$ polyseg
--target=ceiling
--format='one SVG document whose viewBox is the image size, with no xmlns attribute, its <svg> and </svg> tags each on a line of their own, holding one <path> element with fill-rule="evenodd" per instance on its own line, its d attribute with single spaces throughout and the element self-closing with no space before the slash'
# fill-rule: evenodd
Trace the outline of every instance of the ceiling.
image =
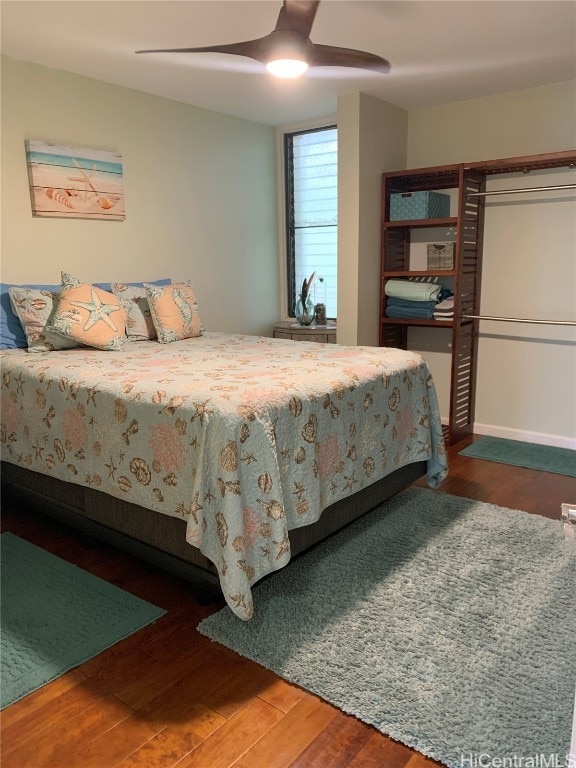
<svg viewBox="0 0 576 768">
<path fill-rule="evenodd" d="M 262 65 L 243 57 L 211 53 L 135 55 L 133 51 L 143 48 L 187 47 L 229 43 L 263 36 L 274 28 L 282 0 L 1 0 L 1 50 L 6 55 L 270 125 L 283 125 L 335 114 L 338 95 L 361 91 L 408 110 L 423 108 L 576 78 L 576 0 L 403 0 L 392 2 L 373 0 L 322 0 L 311 33 L 312 42 L 360 49 L 383 56 L 391 62 L 391 72 L 385 75 L 343 68 L 315 68 L 299 80 L 281 81 L 266 73 Z"/>
</svg>

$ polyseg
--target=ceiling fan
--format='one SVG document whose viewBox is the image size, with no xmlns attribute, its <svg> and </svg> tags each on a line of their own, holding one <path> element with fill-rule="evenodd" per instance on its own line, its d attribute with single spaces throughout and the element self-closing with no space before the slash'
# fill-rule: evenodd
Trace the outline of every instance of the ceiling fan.
<svg viewBox="0 0 576 768">
<path fill-rule="evenodd" d="M 349 67 L 367 69 L 382 73 L 388 72 L 391 64 L 385 59 L 374 54 L 353 49 L 313 43 L 310 39 L 310 33 L 320 0 L 284 0 L 274 30 L 266 36 L 252 40 L 235 43 L 202 47 L 167 49 L 140 50 L 135 53 L 192 53 L 211 52 L 237 55 L 251 58 L 266 65 L 269 71 L 279 77 L 296 77 L 304 73 L 309 67 L 328 66 Z"/>
</svg>

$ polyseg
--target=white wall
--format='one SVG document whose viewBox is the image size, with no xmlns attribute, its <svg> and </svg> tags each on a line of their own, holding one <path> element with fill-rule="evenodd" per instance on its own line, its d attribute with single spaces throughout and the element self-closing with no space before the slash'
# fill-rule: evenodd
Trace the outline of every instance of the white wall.
<svg viewBox="0 0 576 768">
<path fill-rule="evenodd" d="M 406 164 L 408 112 L 364 93 L 340 97 L 338 103 L 339 163 L 338 176 L 339 193 L 338 210 L 338 323 L 337 338 L 339 343 L 378 345 L 378 311 L 380 292 L 380 266 L 381 172 L 402 169 Z"/>
<path fill-rule="evenodd" d="M 196 289 L 203 321 L 208 330 L 269 334 L 279 316 L 278 283 L 275 132 L 272 128 L 72 74 L 2 57 L 2 246 L 1 279 L 8 283 L 58 283 L 62 268 L 88 281 L 141 280 L 170 277 L 174 280 L 191 279 Z M 120 151 L 123 157 L 125 183 L 126 221 L 120 222 L 32 218 L 25 157 L 24 140 L 30 138 L 77 146 Z"/>
<path fill-rule="evenodd" d="M 576 320 L 576 196 L 573 190 L 563 192 L 543 193 L 487 198 L 481 305 L 481 313 L 509 317 Z M 483 321 L 480 326 L 479 361 L 475 431 L 495 435 L 576 448 L 576 328 Z M 408 168 L 526 155 L 574 149 L 576 145 L 576 112 L 575 83 L 561 83 L 408 113 Z M 422 352 L 429 362 L 439 392 L 442 414 L 447 417 L 449 388 L 449 330 L 410 329 L 409 346 Z M 576 171 L 553 172 L 499 176 L 489 181 L 489 189 L 575 183 Z"/>
</svg>

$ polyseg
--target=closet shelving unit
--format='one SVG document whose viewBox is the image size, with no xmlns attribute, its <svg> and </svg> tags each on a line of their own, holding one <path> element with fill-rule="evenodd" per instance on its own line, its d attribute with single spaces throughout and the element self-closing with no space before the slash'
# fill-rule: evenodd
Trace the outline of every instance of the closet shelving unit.
<svg viewBox="0 0 576 768">
<path fill-rule="evenodd" d="M 482 268 L 482 248 L 486 191 L 486 178 L 493 175 L 576 166 L 576 150 L 545 154 L 415 169 L 382 174 L 381 276 L 379 330 L 379 345 L 406 349 L 409 326 L 443 327 L 451 330 L 451 368 L 449 422 L 444 428 L 446 444 L 453 444 L 470 434 L 473 430 Z M 451 277 L 454 294 L 454 319 L 450 321 L 386 317 L 386 282 L 391 278 L 435 278 Z M 456 215 L 444 218 L 399 221 L 390 219 L 390 198 L 392 194 L 422 191 L 443 191 L 452 190 L 456 200 Z M 440 241 L 447 228 L 451 228 L 455 239 L 454 268 L 450 270 L 410 270 L 411 233 L 418 228 L 437 228 Z"/>
</svg>

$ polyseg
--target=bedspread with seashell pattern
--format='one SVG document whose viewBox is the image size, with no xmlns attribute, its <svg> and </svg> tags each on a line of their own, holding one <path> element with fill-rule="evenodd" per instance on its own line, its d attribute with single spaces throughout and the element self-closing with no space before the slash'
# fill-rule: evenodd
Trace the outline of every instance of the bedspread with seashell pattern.
<svg viewBox="0 0 576 768">
<path fill-rule="evenodd" d="M 187 540 L 216 564 L 226 602 L 241 619 L 249 619 L 253 612 L 251 586 L 265 575 L 284 566 L 291 557 L 288 530 L 315 522 L 324 508 L 409 463 L 427 459 L 429 484 L 436 487 L 446 474 L 447 467 L 436 393 L 427 365 L 419 354 L 390 348 L 352 347 L 208 332 L 203 336 L 162 346 L 154 341 L 133 342 L 120 353 L 81 348 L 32 355 L 23 349 L 3 351 L 1 439 L 2 459 L 71 482 L 86 485 L 142 506 L 187 520 Z"/>
</svg>

